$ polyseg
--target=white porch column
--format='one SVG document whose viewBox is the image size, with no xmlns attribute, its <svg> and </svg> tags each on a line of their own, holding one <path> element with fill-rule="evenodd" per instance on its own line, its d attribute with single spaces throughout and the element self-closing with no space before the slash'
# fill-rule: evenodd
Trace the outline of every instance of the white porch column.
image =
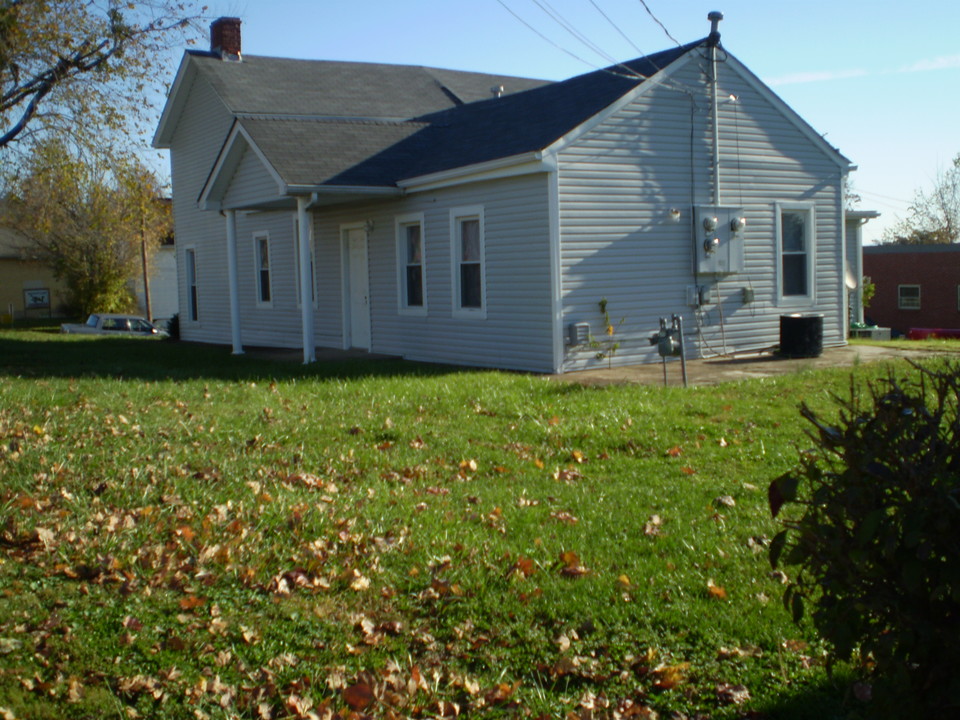
<svg viewBox="0 0 960 720">
<path fill-rule="evenodd" d="M 232 354 L 237 355 L 243 354 L 241 339 L 240 312 L 239 307 L 239 284 L 237 260 L 237 239 L 236 210 L 225 210 L 226 221 L 227 255 L 231 331 L 232 349 Z"/>
<path fill-rule="evenodd" d="M 313 301 L 312 294 L 313 281 L 311 275 L 310 221 L 307 209 L 309 197 L 298 196 L 297 201 L 298 235 L 301 315 L 303 355 L 303 363 L 308 364 L 315 361 L 315 343 Z"/>
</svg>

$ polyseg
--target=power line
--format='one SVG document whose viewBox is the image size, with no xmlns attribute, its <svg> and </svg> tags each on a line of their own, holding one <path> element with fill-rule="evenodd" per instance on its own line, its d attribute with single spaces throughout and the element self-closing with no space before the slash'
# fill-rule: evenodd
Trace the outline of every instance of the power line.
<svg viewBox="0 0 960 720">
<path fill-rule="evenodd" d="M 868 195 L 887 200 L 904 204 L 910 204 L 911 201 L 884 195 L 865 190 L 861 190 L 855 189 L 859 194 Z"/>
<path fill-rule="evenodd" d="M 615 58 L 607 53 L 578 30 L 545 0 L 532 0 L 538 7 L 572 36 L 602 58 L 609 64 L 616 64 Z"/>
<path fill-rule="evenodd" d="M 661 28 L 670 40 L 679 46 L 683 45 L 670 33 L 666 27 L 654 14 L 647 4 L 646 0 L 639 0 L 639 1 L 649 15 Z"/>
<path fill-rule="evenodd" d="M 555 42 L 542 33 L 525 20 L 519 15 L 502 0 L 496 1 L 515 18 L 542 39 L 557 49 L 565 53 L 580 62 L 595 69 L 601 69 L 596 65 L 586 60 Z"/>
<path fill-rule="evenodd" d="M 622 68 L 625 72 L 617 72 L 608 68 L 602 67 L 583 58 L 549 38 L 520 16 L 502 0 L 496 1 L 517 20 L 549 44 L 587 66 L 614 76 L 634 80 L 644 81 L 648 78 L 624 64 L 617 61 L 595 46 L 586 38 L 578 38 L 582 42 L 606 59 L 612 65 Z M 540 3 L 534 0 L 546 14 L 550 14 Z M 565 27 L 568 31 L 576 37 L 575 31 Z M 563 25 L 562 21 L 554 18 L 557 23 Z"/>
<path fill-rule="evenodd" d="M 518 14 L 503 0 L 496 1 L 517 20 L 547 43 L 578 61 L 597 70 L 613 76 L 642 82 L 651 80 L 652 76 L 644 75 L 622 62 L 618 61 L 580 32 L 545 0 L 532 0 L 540 9 L 576 39 L 610 63 L 610 67 L 602 67 L 585 59 L 551 39 Z M 657 82 L 662 86 L 686 93 L 696 105 L 693 93 L 681 83 L 665 78 L 660 78 Z M 655 74 L 663 70 L 648 56 L 643 57 L 652 67 Z M 638 52 L 643 52 L 631 43 Z M 619 73 L 615 68 L 623 69 Z M 601 10 L 594 1 L 594 6 Z"/>
<path fill-rule="evenodd" d="M 594 7 L 607 21 L 621 36 L 629 44 L 642 56 L 646 54 L 621 30 L 621 29 L 600 7 L 595 0 L 589 0 Z"/>
</svg>

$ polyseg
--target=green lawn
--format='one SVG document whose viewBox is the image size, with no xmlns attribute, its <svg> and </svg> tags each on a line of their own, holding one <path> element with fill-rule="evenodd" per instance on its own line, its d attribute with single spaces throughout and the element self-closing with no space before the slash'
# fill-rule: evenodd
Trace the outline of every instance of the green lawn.
<svg viewBox="0 0 960 720">
<path fill-rule="evenodd" d="M 852 371 L 815 372 L 708 388 L 580 387 L 528 375 L 465 370 L 393 361 L 308 366 L 229 356 L 228 350 L 157 341 L 66 337 L 41 329 L 0 333 L 0 718 L 155 718 L 467 717 L 687 717 L 854 718 L 864 711 L 848 693 L 849 675 L 841 668 L 827 675 L 824 650 L 808 628 L 796 628 L 781 605 L 782 577 L 771 575 L 765 545 L 777 529 L 766 507 L 766 486 L 811 444 L 797 409 L 801 400 L 829 414 L 831 392 L 847 392 Z M 855 368 L 856 381 L 885 370 L 873 365 Z"/>
</svg>

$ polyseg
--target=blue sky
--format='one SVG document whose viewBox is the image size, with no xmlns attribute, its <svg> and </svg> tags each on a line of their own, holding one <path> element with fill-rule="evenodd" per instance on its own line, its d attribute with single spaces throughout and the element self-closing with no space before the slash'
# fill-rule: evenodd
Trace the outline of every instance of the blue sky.
<svg viewBox="0 0 960 720">
<path fill-rule="evenodd" d="M 807 0 L 801 3 L 772 0 L 720 0 L 703 3 L 686 0 L 645 0 L 649 9 L 680 44 L 703 37 L 709 32 L 708 11 L 719 10 L 726 16 L 720 27 L 723 44 L 859 168 L 852 176 L 854 190 L 864 197 L 860 208 L 879 210 L 883 217 L 866 225 L 865 238 L 870 243 L 905 210 L 917 187 L 929 187 L 938 171 L 946 168 L 960 147 L 960 3 L 953 0 L 914 0 L 908 3 L 879 0 Z M 551 19 L 538 4 L 554 11 L 608 56 L 622 60 L 672 47 L 675 43 L 637 0 L 211 0 L 210 16 L 230 15 L 242 18 L 243 51 L 250 54 L 421 65 L 551 79 L 571 77 L 611 63 Z M 504 4 L 554 43 L 545 41 L 506 10 Z"/>
</svg>

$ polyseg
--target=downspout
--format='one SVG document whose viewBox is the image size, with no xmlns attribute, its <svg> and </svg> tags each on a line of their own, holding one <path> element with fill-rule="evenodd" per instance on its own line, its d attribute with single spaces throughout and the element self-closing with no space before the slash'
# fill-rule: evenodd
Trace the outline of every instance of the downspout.
<svg viewBox="0 0 960 720">
<path fill-rule="evenodd" d="M 711 31 L 707 43 L 711 51 L 711 82 L 713 129 L 713 203 L 718 206 L 721 204 L 720 177 L 719 115 L 717 52 L 720 36 L 718 29 L 718 24 L 723 18 L 723 14 L 718 11 L 713 11 L 708 14 L 708 18 L 711 22 Z"/>
<path fill-rule="evenodd" d="M 244 353 L 241 341 L 241 332 L 239 302 L 239 285 L 237 255 L 237 235 L 236 210 L 225 210 L 227 245 L 227 260 L 231 333 L 232 355 L 240 355 Z"/>
<path fill-rule="evenodd" d="M 563 320 L 562 285 L 563 281 L 562 266 L 562 250 L 560 228 L 560 197 L 559 164 L 556 158 L 552 156 L 549 163 L 550 168 L 547 173 L 548 201 L 548 239 L 550 260 L 552 333 L 553 339 L 553 373 L 560 373 L 564 372 L 565 356 L 565 346 L 563 328 Z"/>
<path fill-rule="evenodd" d="M 849 267 L 848 254 L 848 245 L 846 211 L 847 204 L 846 183 L 847 174 L 841 170 L 839 174 L 839 186 L 838 190 L 840 209 L 840 240 L 843 275 L 841 282 L 842 315 L 841 322 L 841 341 L 845 343 L 850 336 L 850 307 L 851 293 L 863 283 L 857 281 L 855 288 L 847 288 Z"/>
<path fill-rule="evenodd" d="M 314 320 L 312 289 L 309 216 L 307 210 L 310 198 L 303 196 L 297 196 L 297 205 L 299 265 L 303 360 L 303 364 L 309 364 L 315 361 L 315 349 Z"/>
</svg>

